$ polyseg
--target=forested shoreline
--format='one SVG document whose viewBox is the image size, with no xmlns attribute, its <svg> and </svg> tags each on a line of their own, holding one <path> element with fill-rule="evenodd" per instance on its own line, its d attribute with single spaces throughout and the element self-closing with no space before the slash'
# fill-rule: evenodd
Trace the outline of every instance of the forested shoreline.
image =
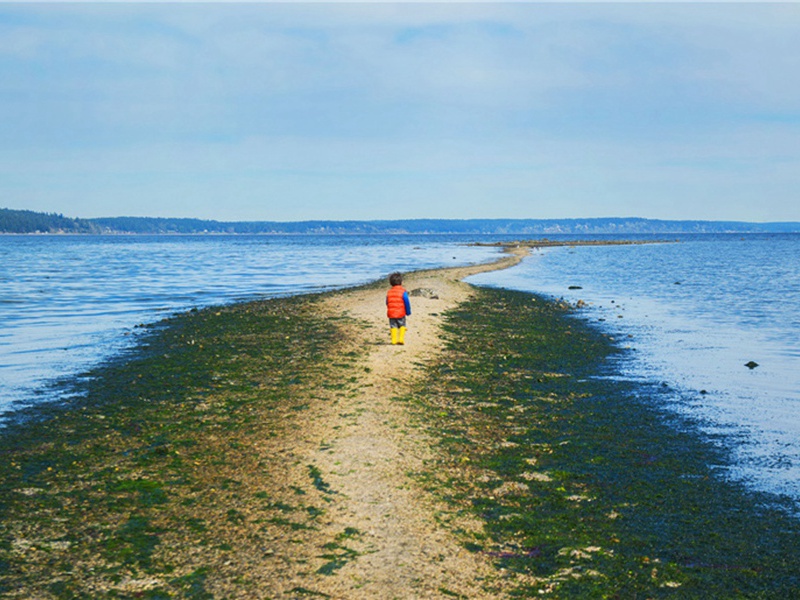
<svg viewBox="0 0 800 600">
<path fill-rule="evenodd" d="M 662 220 L 638 218 L 540 219 L 416 219 L 394 220 L 315 220 L 289 222 L 267 221 L 247 221 L 227 222 L 189 218 L 113 217 L 88 219 L 67 217 L 62 214 L 0 208 L 0 233 L 19 234 L 282 234 L 455 234 L 482 235 L 577 235 L 725 233 L 779 233 L 800 232 L 800 223 L 791 222 L 759 223 L 732 221 Z"/>
</svg>

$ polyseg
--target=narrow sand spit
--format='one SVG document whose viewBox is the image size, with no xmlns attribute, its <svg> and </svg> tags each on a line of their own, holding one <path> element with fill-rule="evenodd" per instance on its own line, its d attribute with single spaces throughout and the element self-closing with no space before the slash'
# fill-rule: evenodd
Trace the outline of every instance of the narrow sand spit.
<svg viewBox="0 0 800 600">
<path fill-rule="evenodd" d="M 347 315 L 361 325 L 351 341 L 359 359 L 349 372 L 347 393 L 338 394 L 336 401 L 311 411 L 295 446 L 290 449 L 296 464 L 311 469 L 328 492 L 325 519 L 318 523 L 320 539 L 335 540 L 328 545 L 333 555 L 343 557 L 340 563 L 331 562 L 328 573 L 312 570 L 319 561 L 319 550 L 295 548 L 295 555 L 308 569 L 283 574 L 282 590 L 306 590 L 336 598 L 395 598 L 498 597 L 485 588 L 497 589 L 498 574 L 485 557 L 467 552 L 440 521 L 453 519 L 409 474 L 420 471 L 435 442 L 414 426 L 404 404 L 393 399 L 410 393 L 424 366 L 437 358 L 444 348 L 439 334 L 443 312 L 469 298 L 472 288 L 461 280 L 475 273 L 511 267 L 527 255 L 526 249 L 515 249 L 495 263 L 407 274 L 403 285 L 409 290 L 432 289 L 438 298 L 412 297 L 412 309 L 405 346 L 391 346 L 385 310 L 385 288 L 347 290 L 325 298 L 322 310 L 333 315 Z M 459 528 L 477 528 L 478 524 L 459 521 Z"/>
</svg>

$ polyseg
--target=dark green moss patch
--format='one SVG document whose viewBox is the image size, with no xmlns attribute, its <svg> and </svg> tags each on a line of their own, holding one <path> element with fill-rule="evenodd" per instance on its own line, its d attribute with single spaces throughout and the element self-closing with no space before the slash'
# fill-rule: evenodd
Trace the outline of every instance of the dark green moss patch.
<svg viewBox="0 0 800 600">
<path fill-rule="evenodd" d="M 325 552 L 319 557 L 326 559 L 327 562 L 317 569 L 317 574 L 329 576 L 334 574 L 348 563 L 359 556 L 358 552 L 342 544 L 345 540 L 361 537 L 358 528 L 347 527 L 341 534 L 337 535 L 336 540 L 328 543 L 323 546 Z"/>
<path fill-rule="evenodd" d="M 154 527 L 146 516 L 136 515 L 131 517 L 111 535 L 106 539 L 103 550 L 103 554 L 110 562 L 125 565 L 134 565 L 148 571 L 152 564 L 151 556 L 159 542 L 159 533 L 162 533 L 158 528 Z"/>
<path fill-rule="evenodd" d="M 323 480 L 320 470 L 316 466 L 312 465 L 308 465 L 308 470 L 313 484 L 315 488 L 325 494 L 335 494 L 335 492 L 331 489 L 329 484 Z"/>
<path fill-rule="evenodd" d="M 324 598 L 329 598 L 331 597 L 327 594 L 309 589 L 301 586 L 290 589 L 289 593 L 294 594 L 300 596 L 319 597 Z"/>
<path fill-rule="evenodd" d="M 208 572 L 208 568 L 200 568 L 188 574 L 174 579 L 170 583 L 173 588 L 177 588 L 184 598 L 195 600 L 211 600 L 214 596 L 206 590 L 206 583 Z"/>
<path fill-rule="evenodd" d="M 441 442 L 442 455 L 420 479 L 459 510 L 481 517 L 485 524 L 484 536 L 465 536 L 464 547 L 489 556 L 498 566 L 519 575 L 516 594 L 520 597 L 599 598 L 792 598 L 800 587 L 799 524 L 771 497 L 754 493 L 721 478 L 715 465 L 726 465 L 729 459 L 723 447 L 702 434 L 695 424 L 659 409 L 661 389 L 608 379 L 619 352 L 604 335 L 569 316 L 569 307 L 520 293 L 487 289 L 447 316 L 448 349 L 441 364 L 430 367 L 430 376 L 411 403 Z"/>
<path fill-rule="evenodd" d="M 228 565 L 245 565 L 254 550 L 268 548 L 270 538 L 282 530 L 304 528 L 321 510 L 299 506 L 297 522 L 279 522 L 288 498 L 314 490 L 310 482 L 295 480 L 296 488 L 264 489 L 285 477 L 286 461 L 269 445 L 308 413 L 317 394 L 303 383 L 330 380 L 328 355 L 343 336 L 329 320 L 316 313 L 316 297 L 310 296 L 192 311 L 145 329 L 138 347 L 63 387 L 67 402 L 23 409 L 0 439 L 0 594 L 12 598 L 210 598 L 221 584 L 247 589 L 249 578 Z"/>
</svg>

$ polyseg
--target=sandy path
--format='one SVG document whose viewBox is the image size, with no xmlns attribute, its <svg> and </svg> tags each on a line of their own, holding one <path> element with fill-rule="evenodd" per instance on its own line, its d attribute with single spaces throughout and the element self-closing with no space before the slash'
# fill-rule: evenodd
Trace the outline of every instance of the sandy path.
<svg viewBox="0 0 800 600">
<path fill-rule="evenodd" d="M 360 347 L 358 363 L 351 371 L 349 393 L 340 395 L 334 407 L 314 417 L 305 433 L 311 455 L 306 458 L 319 472 L 331 491 L 324 534 L 359 554 L 330 576 L 314 575 L 313 581 L 303 580 L 313 589 L 336 598 L 444 598 L 458 595 L 471 598 L 490 597 L 480 589 L 498 576 L 496 570 L 482 557 L 465 551 L 436 519 L 444 510 L 407 475 L 419 470 L 431 453 L 432 441 L 413 425 L 403 403 L 392 399 L 406 394 L 422 372 L 422 367 L 443 351 L 440 337 L 441 313 L 465 300 L 473 289 L 461 279 L 477 272 L 506 268 L 519 262 L 526 252 L 520 248 L 492 264 L 415 273 L 405 277 L 405 289 L 429 288 L 435 291 L 439 298 L 412 297 L 412 309 L 405 346 L 391 346 L 385 311 L 385 289 L 351 290 L 331 295 L 324 303 L 333 314 L 346 314 L 364 324 L 353 343 Z M 459 522 L 459 528 L 478 525 Z"/>
</svg>

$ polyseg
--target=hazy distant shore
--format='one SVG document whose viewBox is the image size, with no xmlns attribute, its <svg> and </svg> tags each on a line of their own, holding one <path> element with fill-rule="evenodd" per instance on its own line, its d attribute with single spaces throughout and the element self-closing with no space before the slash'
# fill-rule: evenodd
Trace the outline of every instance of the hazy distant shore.
<svg viewBox="0 0 800 600">
<path fill-rule="evenodd" d="M 680 241 L 659 239 L 646 240 L 616 239 L 592 239 L 554 240 L 543 238 L 541 239 L 532 239 L 509 241 L 487 242 L 473 242 L 468 245 L 481 247 L 526 248 L 562 247 L 567 246 L 571 247 L 590 246 L 616 246 L 673 243 Z"/>
<path fill-rule="evenodd" d="M 296 234 L 323 235 L 362 234 L 401 235 L 407 234 L 492 235 L 542 236 L 547 235 L 665 235 L 711 233 L 777 233 L 800 232 L 800 222 L 757 223 L 734 221 L 667 220 L 637 218 L 535 219 L 411 219 L 389 220 L 315 220 L 291 222 L 265 221 L 226 222 L 189 218 L 117 217 L 85 219 L 68 217 L 60 214 L 50 214 L 0 208 L 0 233 L 60 233 L 97 234 L 271 234 L 275 235 Z"/>
</svg>

